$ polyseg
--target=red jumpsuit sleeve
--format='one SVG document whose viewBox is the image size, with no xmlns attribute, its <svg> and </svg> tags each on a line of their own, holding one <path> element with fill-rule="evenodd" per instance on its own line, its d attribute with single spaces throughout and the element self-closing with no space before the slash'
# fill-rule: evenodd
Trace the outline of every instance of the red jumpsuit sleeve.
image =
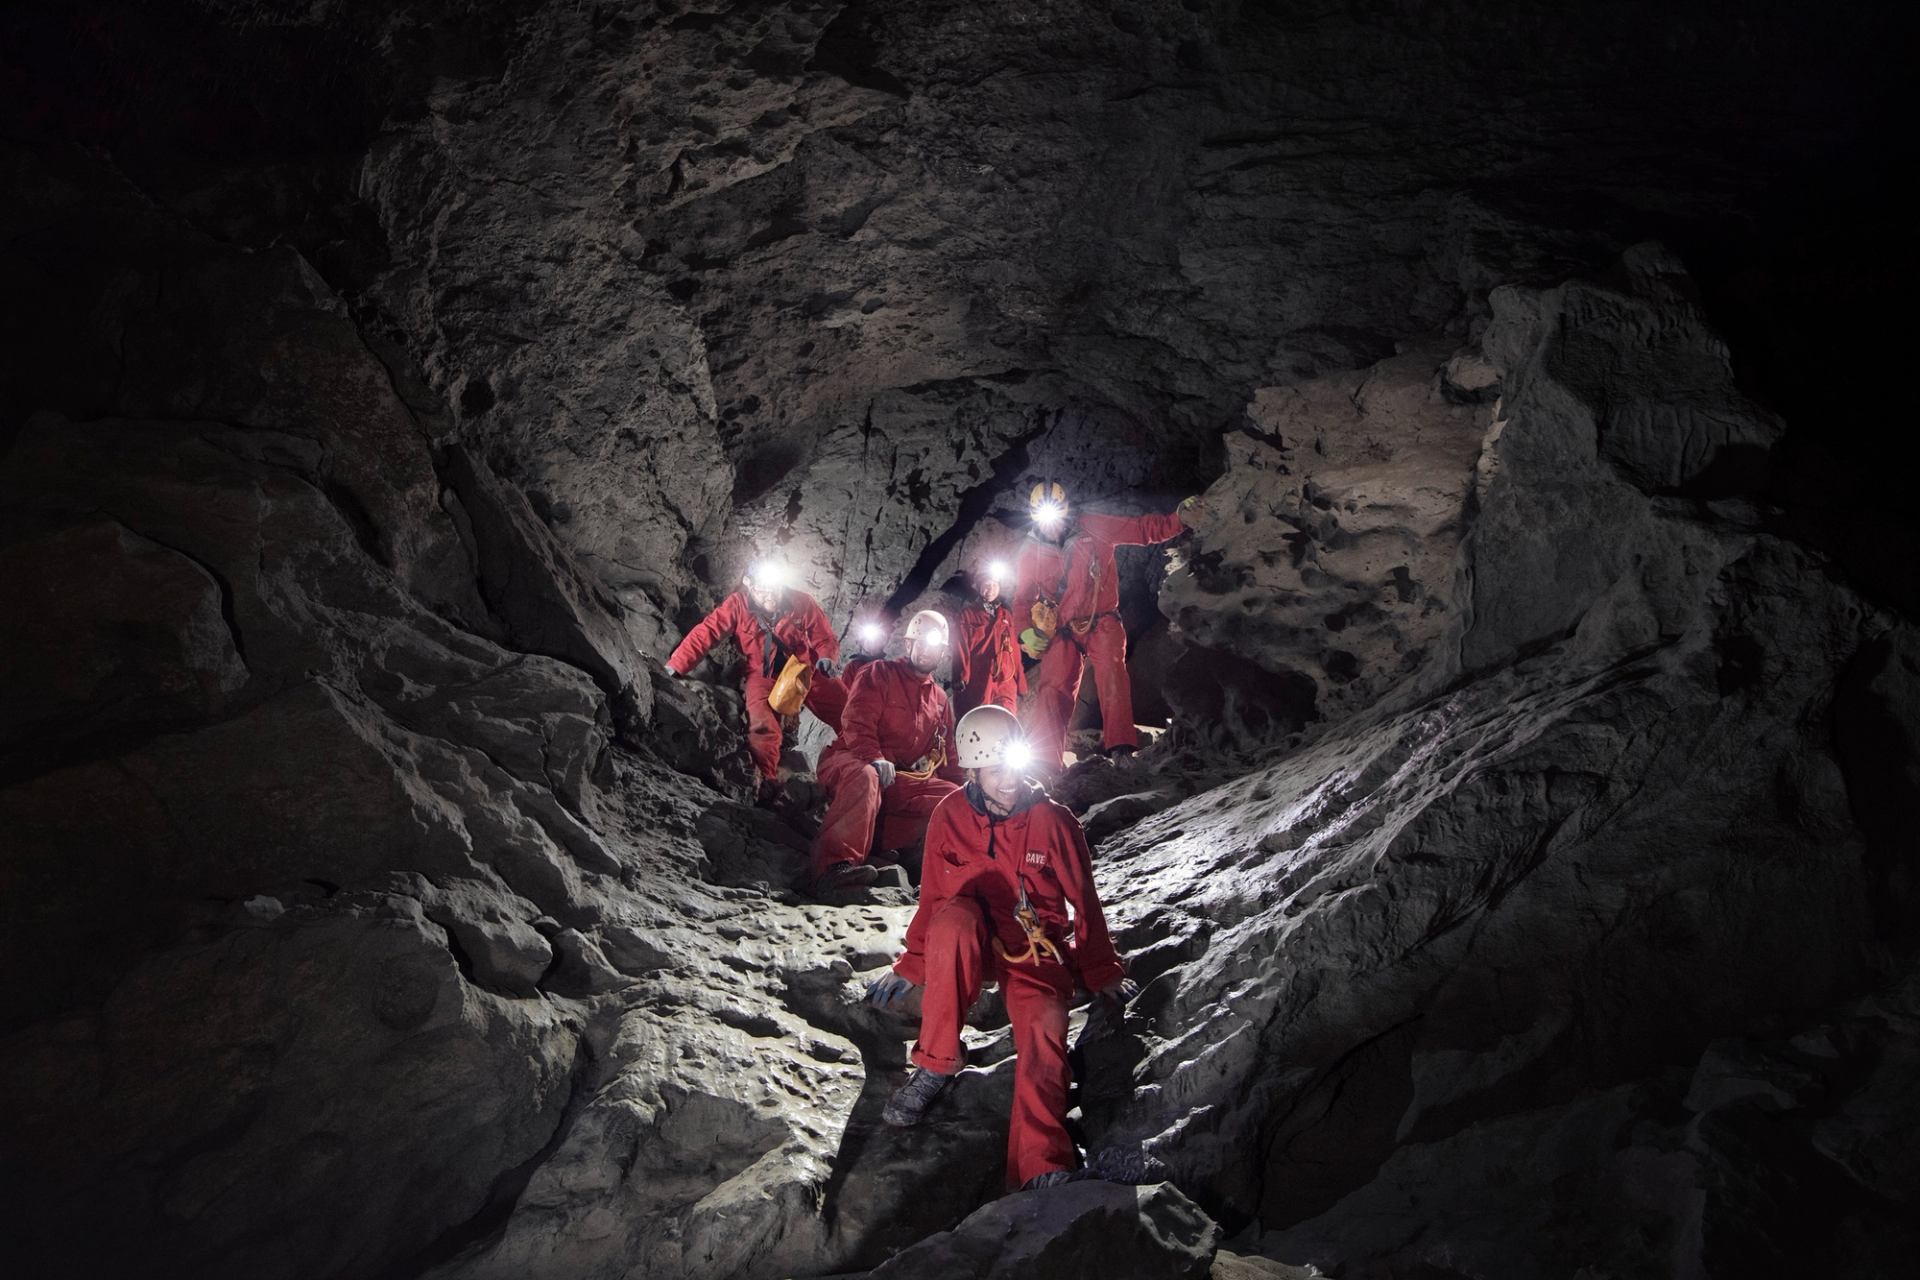
<svg viewBox="0 0 1920 1280">
<path fill-rule="evenodd" d="M 1080 517 L 1081 524 L 1091 534 L 1112 546 L 1148 545 L 1170 541 L 1186 531 L 1186 526 L 1176 513 L 1143 515 L 1128 517 L 1087 513 Z"/>
<path fill-rule="evenodd" d="M 813 662 L 822 658 L 838 661 L 840 654 L 838 639 L 828 618 L 815 600 L 810 595 L 807 599 L 807 635 L 813 650 Z"/>
<path fill-rule="evenodd" d="M 1047 591 L 1052 589 L 1052 584 L 1043 585 L 1038 581 L 1039 575 L 1038 559 L 1031 546 L 1023 547 L 1016 564 L 1016 581 L 1012 611 L 1016 632 L 1030 625 L 1032 604 Z"/>
<path fill-rule="evenodd" d="M 1073 956 L 1081 981 L 1089 991 L 1097 992 L 1124 979 L 1127 970 L 1112 941 L 1094 883 L 1089 849 L 1081 825 L 1064 811 L 1056 811 L 1056 821 L 1063 830 L 1054 847 L 1054 869 L 1074 913 Z"/>
<path fill-rule="evenodd" d="M 937 771 L 937 776 L 957 785 L 965 785 L 965 773 L 957 764 L 956 724 L 951 701 L 943 698 L 944 706 L 943 717 L 944 725 L 945 761 Z"/>
<path fill-rule="evenodd" d="M 738 613 L 737 594 L 730 594 L 682 639 L 667 660 L 666 665 L 680 675 L 685 675 L 711 648 L 721 637 L 735 633 Z"/>
<path fill-rule="evenodd" d="M 1023 695 L 1029 692 L 1029 683 L 1018 642 L 1018 632 L 1020 628 L 1016 619 L 1010 615 L 999 623 L 1005 629 L 1000 641 L 1003 644 L 1015 678 L 1015 691 L 1017 695 Z"/>
<path fill-rule="evenodd" d="M 955 630 L 958 643 L 951 647 L 953 684 L 964 688 L 971 679 L 971 663 L 977 628 L 974 622 L 976 611 L 970 607 L 959 610 L 955 620 Z"/>
<path fill-rule="evenodd" d="M 923 871 L 918 904 L 906 934 L 906 949 L 893 965 L 894 973 L 915 985 L 924 985 L 926 974 L 925 943 L 932 919 L 947 898 L 946 877 L 927 866 Z M 926 831 L 923 849 L 932 852 L 949 837 L 951 820 L 948 815 L 950 797 L 935 808 Z"/>
<path fill-rule="evenodd" d="M 852 682 L 842 720 L 838 742 L 860 760 L 870 762 L 884 757 L 879 740 L 880 719 L 885 710 L 884 683 L 887 674 L 878 661 L 862 667 Z"/>
</svg>

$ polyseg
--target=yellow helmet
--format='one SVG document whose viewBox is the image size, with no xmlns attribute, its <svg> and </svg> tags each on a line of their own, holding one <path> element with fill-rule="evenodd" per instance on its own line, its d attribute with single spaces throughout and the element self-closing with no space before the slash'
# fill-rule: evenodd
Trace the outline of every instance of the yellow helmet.
<svg viewBox="0 0 1920 1280">
<path fill-rule="evenodd" d="M 1067 503 L 1067 495 L 1063 485 L 1056 482 L 1041 482 L 1034 485 L 1030 491 L 1028 499 L 1028 507 L 1036 509 L 1049 501 L 1064 509 Z"/>
<path fill-rule="evenodd" d="M 1068 503 L 1064 486 L 1056 482 L 1043 482 L 1032 487 L 1029 496 L 1030 517 L 1035 527 L 1045 536 L 1050 538 L 1058 535 L 1065 525 L 1068 514 Z"/>
</svg>

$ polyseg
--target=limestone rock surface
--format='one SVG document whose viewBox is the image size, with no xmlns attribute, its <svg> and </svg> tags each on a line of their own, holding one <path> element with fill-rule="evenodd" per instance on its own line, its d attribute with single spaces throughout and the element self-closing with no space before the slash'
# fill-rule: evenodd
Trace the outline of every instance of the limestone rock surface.
<svg viewBox="0 0 1920 1280">
<path fill-rule="evenodd" d="M 0 15 L 0 768 L 0 1237 L 21 1274 L 340 1277 L 748 1278 L 820 1274 L 1201 1273 L 1225 1230 L 1245 1248 L 1215 1274 L 1751 1276 L 1781 1258 L 1808 1274 L 1906 1275 L 1914 1252 L 1913 812 L 1920 811 L 1920 641 L 1877 532 L 1898 519 L 1807 504 L 1781 459 L 1858 426 L 1754 395 L 1769 313 L 1726 304 L 1789 287 L 1742 273 L 1719 244 L 1862 153 L 1912 78 L 1885 8 L 1748 4 L 1738 20 L 1603 6 L 1281 6 L 1215 1 L 765 4 L 430 0 L 90 5 L 22 0 Z M 1205 490 L 1194 536 L 1120 561 L 1146 716 L 1180 721 L 1138 761 L 1082 767 L 1061 788 L 1099 830 L 1098 880 L 1144 993 L 1117 1026 L 1075 1013 L 1077 1126 L 1090 1143 L 1146 1143 L 1178 1185 L 998 1197 L 1015 1060 L 998 1000 L 976 1008 L 963 1076 L 916 1131 L 880 1123 L 915 1029 L 859 999 L 901 946 L 903 892 L 829 909 L 797 894 L 808 833 L 749 801 L 739 696 L 725 670 L 662 681 L 653 665 L 759 549 L 781 551 L 842 627 L 864 605 L 898 615 L 1021 538 L 1024 490 L 1060 478 L 1083 507 L 1158 511 Z M 1857 253 L 1820 241 L 1790 282 L 1843 359 L 1804 360 L 1806 383 L 1896 366 L 1846 347 Z"/>
</svg>

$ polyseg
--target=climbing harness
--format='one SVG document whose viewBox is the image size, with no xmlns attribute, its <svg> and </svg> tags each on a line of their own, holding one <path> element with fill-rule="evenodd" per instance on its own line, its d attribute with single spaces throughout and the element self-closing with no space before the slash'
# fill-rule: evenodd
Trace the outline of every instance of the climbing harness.
<svg viewBox="0 0 1920 1280">
<path fill-rule="evenodd" d="M 933 742 L 926 754 L 917 762 L 915 769 L 896 769 L 897 776 L 923 781 L 931 778 L 937 770 L 945 764 L 947 759 L 945 747 L 945 729 L 937 731 Z"/>
<path fill-rule="evenodd" d="M 1021 877 L 1015 916 L 1027 939 L 1027 949 L 1019 955 L 1012 954 L 997 935 L 993 940 L 995 950 L 1002 960 L 1013 964 L 1034 963 L 1044 958 L 1063 965 L 1064 959 L 1061 950 L 1045 932 L 1028 897 L 1023 877 Z"/>
<path fill-rule="evenodd" d="M 1003 961 L 1010 964 L 1037 963 L 1045 958 L 1059 964 L 1065 964 L 1063 951 L 1046 933 L 1028 896 L 1024 872 L 1015 871 L 1015 885 L 1018 895 L 1015 908 L 1015 919 L 1025 935 L 1027 943 L 1025 951 L 1018 954 L 1011 952 L 996 934 L 993 939 L 994 949 Z M 993 850 L 998 827 L 989 814 L 989 841 L 988 856 L 999 864 Z"/>
</svg>

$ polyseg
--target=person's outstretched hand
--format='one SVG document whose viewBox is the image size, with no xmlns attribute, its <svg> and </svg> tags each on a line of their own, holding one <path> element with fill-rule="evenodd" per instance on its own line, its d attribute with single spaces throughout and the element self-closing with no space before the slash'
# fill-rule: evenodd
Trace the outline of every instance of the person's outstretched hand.
<svg viewBox="0 0 1920 1280">
<path fill-rule="evenodd" d="M 889 760 L 881 759 L 870 762 L 878 777 L 882 788 L 890 786 L 896 778 L 896 766 Z"/>
<path fill-rule="evenodd" d="M 1125 1007 L 1139 992 L 1139 984 L 1129 976 L 1102 989 L 1095 995 L 1108 1005 L 1110 1012 L 1117 1015 L 1123 1012 Z"/>
<path fill-rule="evenodd" d="M 865 993 L 865 1001 L 877 1008 L 884 1010 L 904 1001 L 915 985 L 891 970 L 870 984 Z"/>
<path fill-rule="evenodd" d="M 815 667 L 819 674 L 830 677 L 834 675 L 833 665 L 832 660 L 822 657 L 816 661 Z"/>
</svg>

